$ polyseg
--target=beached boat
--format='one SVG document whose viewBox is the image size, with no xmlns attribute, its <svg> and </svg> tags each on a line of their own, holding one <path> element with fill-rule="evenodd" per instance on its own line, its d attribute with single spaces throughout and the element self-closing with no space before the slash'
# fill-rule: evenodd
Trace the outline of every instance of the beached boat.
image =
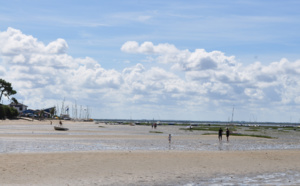
<svg viewBox="0 0 300 186">
<path fill-rule="evenodd" d="M 64 127 L 58 126 L 54 126 L 54 127 L 55 130 L 66 131 L 70 129 Z"/>
</svg>

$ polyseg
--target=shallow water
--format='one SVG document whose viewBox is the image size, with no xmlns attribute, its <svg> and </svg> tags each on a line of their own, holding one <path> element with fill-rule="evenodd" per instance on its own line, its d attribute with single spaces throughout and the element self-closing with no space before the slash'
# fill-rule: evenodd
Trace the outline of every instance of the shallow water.
<svg viewBox="0 0 300 186">
<path fill-rule="evenodd" d="M 128 150 L 132 151 L 137 150 L 177 150 L 200 151 L 217 151 L 215 150 L 224 151 L 247 150 L 264 150 L 287 149 L 300 149 L 300 144 L 275 144 L 255 142 L 256 143 L 249 144 L 249 142 L 240 140 L 238 141 L 222 142 L 220 143 L 213 140 L 207 140 L 205 143 L 201 142 L 190 142 L 183 140 L 184 141 L 173 142 L 170 144 L 167 142 L 162 140 L 148 141 L 150 140 L 118 139 L 111 140 L 83 139 L 57 139 L 33 139 L 25 138 L 21 139 L 0 139 L 0 153 L 11 153 L 34 152 L 64 152 L 83 151 L 116 150 Z"/>
<path fill-rule="evenodd" d="M 252 185 L 256 186 L 257 185 L 275 185 L 279 186 L 288 185 L 300 185 L 300 176 L 299 172 L 291 171 L 286 171 L 288 172 L 273 173 L 269 173 L 258 175 L 237 176 L 231 175 L 223 176 L 225 175 L 216 176 L 212 178 L 199 180 L 197 183 L 193 183 L 183 184 L 186 186 L 193 186 L 208 185 L 215 186 L 222 185 L 226 185 L 230 186 L 237 185 L 245 186 Z"/>
<path fill-rule="evenodd" d="M 52 125 L 0 125 L 0 153 L 46 152 L 63 152 L 86 151 L 121 150 L 175 150 L 202 151 L 233 151 L 256 150 L 298 149 L 300 149 L 300 131 L 290 131 L 284 132 L 276 130 L 265 130 L 263 135 L 269 135 L 278 139 L 254 138 L 235 138 L 231 137 L 228 143 L 224 138 L 222 142 L 217 141 L 217 136 L 205 137 L 201 136 L 204 132 L 200 131 L 188 132 L 190 131 L 179 130 L 181 126 L 160 126 L 155 130 L 148 126 L 103 125 L 101 127 L 92 123 L 90 124 L 68 124 L 69 131 L 54 131 Z M 172 142 L 168 143 L 168 134 L 172 134 Z M 111 137 L 107 138 L 102 136 L 122 136 L 120 137 Z M 162 132 L 160 133 L 149 133 L 149 131 Z M 125 136 L 135 136 L 135 138 L 127 137 Z"/>
</svg>

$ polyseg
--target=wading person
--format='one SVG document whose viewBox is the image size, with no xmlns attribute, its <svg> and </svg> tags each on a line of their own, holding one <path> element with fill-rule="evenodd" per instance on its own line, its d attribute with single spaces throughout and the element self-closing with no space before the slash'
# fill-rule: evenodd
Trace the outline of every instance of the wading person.
<svg viewBox="0 0 300 186">
<path fill-rule="evenodd" d="M 219 141 L 222 141 L 222 135 L 223 131 L 222 128 L 220 128 L 218 134 Z"/>
<path fill-rule="evenodd" d="M 169 143 L 171 143 L 171 134 L 169 134 L 168 141 L 169 139 Z"/>
<path fill-rule="evenodd" d="M 229 137 L 230 133 L 229 129 L 227 127 L 226 132 L 227 141 L 229 141 Z"/>
</svg>

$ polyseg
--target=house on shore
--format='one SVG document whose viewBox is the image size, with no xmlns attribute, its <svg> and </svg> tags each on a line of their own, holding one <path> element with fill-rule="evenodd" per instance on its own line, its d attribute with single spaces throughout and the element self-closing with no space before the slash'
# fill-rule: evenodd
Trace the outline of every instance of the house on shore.
<svg viewBox="0 0 300 186">
<path fill-rule="evenodd" d="M 20 103 L 10 103 L 9 106 L 14 108 L 19 112 L 17 113 L 21 113 L 27 110 L 28 106 L 25 105 Z"/>
<path fill-rule="evenodd" d="M 55 109 L 55 107 L 49 107 L 51 108 L 41 109 L 34 110 L 32 109 L 28 109 L 22 112 L 21 115 L 24 116 L 33 117 L 37 117 L 48 118 L 52 116 L 51 112 L 52 112 L 53 109 Z"/>
<path fill-rule="evenodd" d="M 42 117 L 46 118 L 51 117 L 52 114 L 51 113 L 54 108 L 55 111 L 55 107 L 51 107 L 44 109 L 32 110 L 34 109 L 28 109 L 28 106 L 25 105 L 20 103 L 16 104 L 17 103 L 10 103 L 9 106 L 15 108 L 18 112 L 20 116 L 35 117 Z"/>
</svg>

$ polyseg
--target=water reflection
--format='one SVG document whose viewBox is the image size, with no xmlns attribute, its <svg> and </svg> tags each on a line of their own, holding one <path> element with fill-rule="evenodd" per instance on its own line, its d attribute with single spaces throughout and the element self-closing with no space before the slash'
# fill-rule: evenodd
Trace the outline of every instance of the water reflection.
<svg viewBox="0 0 300 186">
<path fill-rule="evenodd" d="M 220 152 L 221 151 L 223 150 L 223 142 L 221 141 L 220 140 L 218 148 Z"/>
</svg>

